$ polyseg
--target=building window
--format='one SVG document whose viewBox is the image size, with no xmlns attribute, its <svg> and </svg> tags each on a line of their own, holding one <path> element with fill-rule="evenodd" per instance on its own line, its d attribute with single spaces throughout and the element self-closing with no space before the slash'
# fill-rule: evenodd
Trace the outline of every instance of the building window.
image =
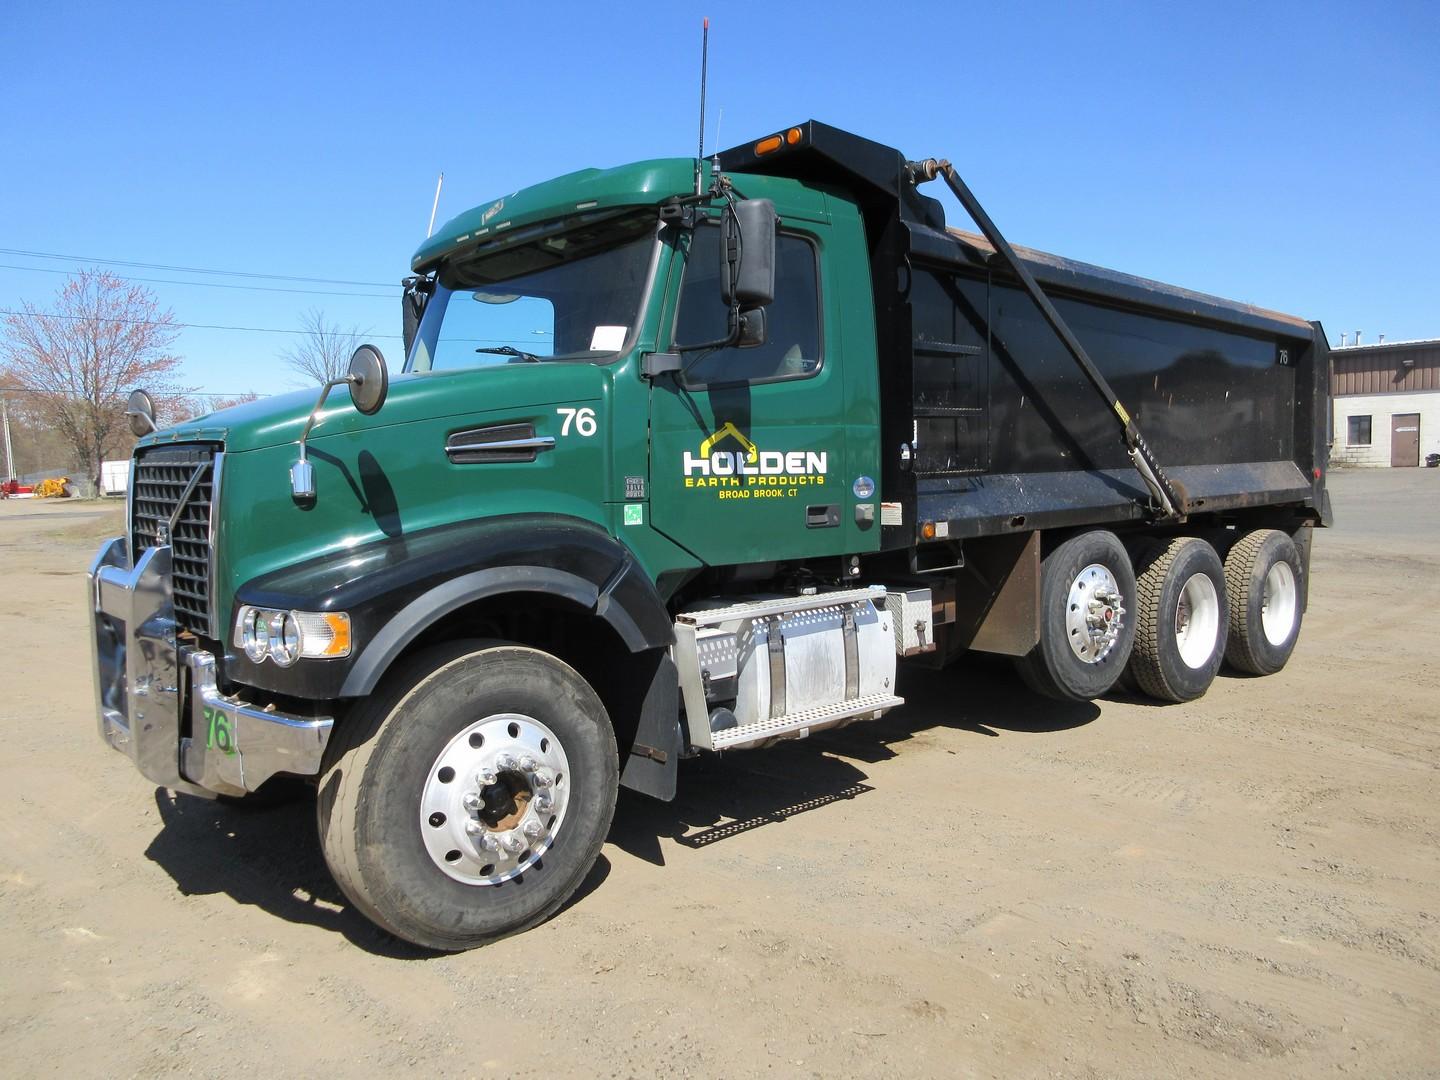
<svg viewBox="0 0 1440 1080">
<path fill-rule="evenodd" d="M 1348 417 L 1347 446 L 1370 446 L 1372 441 L 1372 419 L 1370 415 Z"/>
</svg>

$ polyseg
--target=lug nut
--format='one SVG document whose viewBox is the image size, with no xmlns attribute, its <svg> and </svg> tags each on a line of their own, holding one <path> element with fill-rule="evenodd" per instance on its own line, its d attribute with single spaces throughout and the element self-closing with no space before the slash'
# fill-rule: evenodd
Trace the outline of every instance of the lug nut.
<svg viewBox="0 0 1440 1080">
<path fill-rule="evenodd" d="M 526 755 L 521 758 L 519 762 L 519 766 L 522 771 L 529 773 L 534 772 L 537 768 L 537 762 L 533 757 Z"/>
<path fill-rule="evenodd" d="M 483 804 L 483 801 L 478 792 L 466 792 L 462 799 L 462 804 L 465 809 L 470 812 L 474 812 L 480 809 Z"/>
<path fill-rule="evenodd" d="M 505 849 L 512 853 L 517 853 L 522 850 L 525 846 L 524 840 L 512 832 L 506 835 L 503 841 L 503 845 Z"/>
<path fill-rule="evenodd" d="M 483 826 L 478 822 L 472 820 L 465 823 L 465 831 L 468 837 L 474 838 L 479 836 L 485 832 Z"/>
<path fill-rule="evenodd" d="M 533 784 L 536 788 L 543 789 L 553 786 L 553 777 L 547 773 L 536 771 L 531 778 Z"/>
<path fill-rule="evenodd" d="M 502 771 L 515 771 L 518 767 L 518 763 L 516 759 L 513 755 L 507 753 L 500 756 L 496 762 L 496 768 Z"/>
<path fill-rule="evenodd" d="M 544 834 L 544 828 L 540 822 L 533 819 L 526 823 L 523 830 L 526 836 L 532 840 L 536 840 Z"/>
<path fill-rule="evenodd" d="M 550 813 L 553 809 L 554 805 L 553 799 L 547 794 L 542 794 L 536 797 L 533 804 L 537 812 L 544 814 Z"/>
<path fill-rule="evenodd" d="M 479 773 L 479 781 L 482 786 L 487 786 L 495 784 L 498 779 L 497 775 L 493 770 L 485 769 Z"/>
</svg>

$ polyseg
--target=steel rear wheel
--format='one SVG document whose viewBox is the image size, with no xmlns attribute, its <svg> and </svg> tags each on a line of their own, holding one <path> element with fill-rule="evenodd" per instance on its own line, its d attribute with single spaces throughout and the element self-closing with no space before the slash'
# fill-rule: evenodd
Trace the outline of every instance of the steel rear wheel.
<svg viewBox="0 0 1440 1080">
<path fill-rule="evenodd" d="M 1217 553 L 1205 540 L 1184 536 L 1165 543 L 1147 545 L 1136 552 L 1137 585 L 1136 640 L 1126 674 L 1142 692 L 1163 701 L 1180 702 L 1196 699 L 1210 687 L 1223 659 L 1228 631 L 1225 572 Z"/>
<path fill-rule="evenodd" d="M 1117 537 L 1108 531 L 1092 531 L 1070 538 L 1044 557 L 1041 568 L 1041 613 L 1040 640 L 1031 652 L 1017 662 L 1017 669 L 1030 688 L 1058 700 L 1090 700 L 1109 691 L 1126 667 L 1134 641 L 1133 618 L 1127 614 L 1135 596 L 1135 579 L 1130 559 Z"/>
<path fill-rule="evenodd" d="M 469 641 L 419 652 L 345 719 L 331 743 L 316 805 L 323 849 L 336 883 L 361 912 L 388 932 L 417 945 L 447 951 L 465 950 L 531 927 L 551 914 L 574 892 L 595 862 L 611 821 L 618 787 L 618 756 L 609 718 L 594 692 L 570 666 L 539 650 L 506 644 Z"/>
<path fill-rule="evenodd" d="M 1227 662 L 1242 672 L 1263 675 L 1281 671 L 1294 651 L 1302 619 L 1302 571 L 1298 551 L 1288 534 L 1278 530 L 1256 530 L 1241 537 L 1232 547 L 1224 563 L 1229 599 L 1228 611 L 1229 639 L 1225 653 Z"/>
</svg>

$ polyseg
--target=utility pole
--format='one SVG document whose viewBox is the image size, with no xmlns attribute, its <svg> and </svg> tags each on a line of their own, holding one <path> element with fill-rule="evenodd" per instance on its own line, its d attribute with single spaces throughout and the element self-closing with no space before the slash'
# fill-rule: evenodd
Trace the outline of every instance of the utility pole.
<svg viewBox="0 0 1440 1080">
<path fill-rule="evenodd" d="M 12 480 L 16 479 L 14 464 L 8 408 L 8 401 L 0 396 L 0 416 L 3 416 L 3 439 L 5 456 L 6 480 Z"/>
</svg>

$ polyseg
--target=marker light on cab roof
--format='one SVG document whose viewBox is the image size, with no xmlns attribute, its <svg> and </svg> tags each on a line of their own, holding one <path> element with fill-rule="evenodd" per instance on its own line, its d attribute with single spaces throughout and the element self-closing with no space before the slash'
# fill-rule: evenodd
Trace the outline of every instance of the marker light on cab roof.
<svg viewBox="0 0 1440 1080">
<path fill-rule="evenodd" d="M 783 148 L 787 145 L 793 146 L 799 143 L 803 137 L 803 130 L 799 127 L 792 127 L 783 133 L 774 135 L 761 140 L 754 145 L 753 150 L 758 157 Z"/>
</svg>

